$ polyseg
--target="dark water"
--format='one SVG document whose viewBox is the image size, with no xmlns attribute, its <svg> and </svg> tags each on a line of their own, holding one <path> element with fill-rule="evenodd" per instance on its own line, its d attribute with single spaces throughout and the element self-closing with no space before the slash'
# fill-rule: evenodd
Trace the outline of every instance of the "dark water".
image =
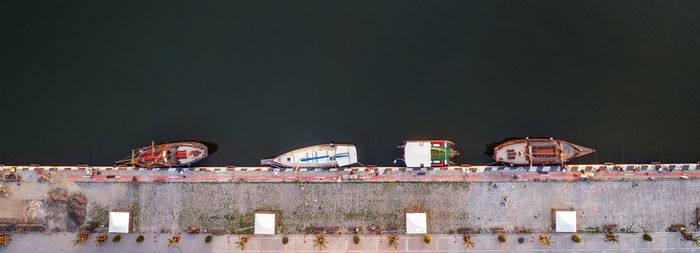
<svg viewBox="0 0 700 253">
<path fill-rule="evenodd" d="M 2 72 L 0 79 L 0 164 L 108 164 L 129 154 L 129 149 L 161 141 L 196 139 L 217 142 L 220 150 L 201 164 L 206 165 L 257 165 L 260 159 L 298 147 L 330 141 L 356 143 L 363 164 L 391 164 L 396 147 L 405 139 L 436 138 L 453 140 L 462 154 L 455 162 L 477 164 L 491 162 L 482 149 L 490 142 L 512 136 L 551 136 L 599 150 L 578 162 L 694 162 L 700 160 L 700 1 L 487 1 L 480 3 L 461 1 L 350 1 L 342 3 L 327 1 L 229 1 L 203 4 L 143 1 L 125 2 L 20 1 L 2 4 Z"/>
</svg>

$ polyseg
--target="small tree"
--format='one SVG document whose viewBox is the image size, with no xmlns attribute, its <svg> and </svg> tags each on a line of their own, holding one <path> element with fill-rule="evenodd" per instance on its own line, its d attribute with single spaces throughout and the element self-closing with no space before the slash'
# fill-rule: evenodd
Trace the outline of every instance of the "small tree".
<svg viewBox="0 0 700 253">
<path fill-rule="evenodd" d="M 121 235 L 115 235 L 112 240 L 113 243 L 117 243 L 120 242 L 121 238 Z"/>
<path fill-rule="evenodd" d="M 467 249 L 470 247 L 474 248 L 474 243 L 471 241 L 470 236 L 470 235 L 465 234 L 463 235 L 464 243 L 463 243 Z"/>
<path fill-rule="evenodd" d="M 242 252 L 244 250 L 245 250 L 246 245 L 247 241 L 248 240 L 243 237 L 242 237 L 235 243 L 237 244 L 237 248 L 240 248 Z"/>
<path fill-rule="evenodd" d="M 143 235 L 139 235 L 136 239 L 137 244 L 138 243 L 142 243 L 144 241 L 144 237 Z"/>
<path fill-rule="evenodd" d="M 506 241 L 506 236 L 504 234 L 500 234 L 498 237 L 498 241 L 502 243 L 505 243 Z"/>
<path fill-rule="evenodd" d="M 692 242 L 692 245 L 696 246 L 700 246 L 700 242 L 697 237 L 694 237 L 690 238 L 687 240 Z"/>
<path fill-rule="evenodd" d="M 210 235 L 207 235 L 205 238 L 205 243 L 210 243 L 213 239 L 214 238 Z"/>
<path fill-rule="evenodd" d="M 106 240 L 107 236 L 104 234 L 97 234 L 99 235 L 95 235 L 96 239 L 94 242 L 95 243 L 97 247 L 99 247 L 103 246 L 103 245 Z"/>
<path fill-rule="evenodd" d="M 354 244 L 359 244 L 360 240 L 359 236 L 354 236 L 353 239 Z"/>
<path fill-rule="evenodd" d="M 391 235 L 387 237 L 387 246 L 390 248 L 394 248 L 395 250 L 398 246 L 398 239 L 400 238 L 394 235 Z"/>
<path fill-rule="evenodd" d="M 466 248 L 472 247 L 473 249 L 475 246 L 475 244 L 468 238 L 466 239 L 465 240 L 464 244 Z"/>
<path fill-rule="evenodd" d="M 84 243 L 80 236 L 80 234 L 77 234 L 77 235 L 76 239 L 71 241 L 73 244 L 73 246 L 78 246 L 82 248 L 83 246 L 84 248 Z"/>
<path fill-rule="evenodd" d="M 646 241 L 652 241 L 653 239 L 648 233 L 644 233 L 643 235 L 643 239 Z"/>
<path fill-rule="evenodd" d="M 576 243 L 580 243 L 581 241 L 580 237 L 578 235 L 574 234 L 573 236 L 572 234 L 571 240 Z"/>
<path fill-rule="evenodd" d="M 325 237 L 323 236 L 318 236 L 317 238 L 313 240 L 314 246 L 319 248 L 319 250 L 321 250 L 326 247 L 327 241 Z"/>
<path fill-rule="evenodd" d="M 551 239 L 551 234 L 550 236 L 544 235 L 540 235 L 540 243 L 542 243 L 543 247 L 550 247 L 552 242 Z"/>
<path fill-rule="evenodd" d="M 176 243 L 174 239 L 170 238 L 167 238 L 167 245 L 169 248 L 173 246 Z"/>
<path fill-rule="evenodd" d="M 423 239 L 426 244 L 429 244 L 431 241 L 431 237 L 429 235 L 425 235 Z"/>
<path fill-rule="evenodd" d="M 611 233 L 608 233 L 606 236 L 605 240 L 610 242 L 619 244 L 619 240 L 618 236 Z"/>
</svg>

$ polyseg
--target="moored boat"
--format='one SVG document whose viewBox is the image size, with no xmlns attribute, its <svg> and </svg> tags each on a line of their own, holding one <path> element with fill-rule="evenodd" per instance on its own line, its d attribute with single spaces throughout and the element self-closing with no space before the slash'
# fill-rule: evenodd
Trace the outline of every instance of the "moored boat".
<svg viewBox="0 0 700 253">
<path fill-rule="evenodd" d="M 156 167 L 170 167 L 187 166 L 199 161 L 207 156 L 208 156 L 208 147 L 204 144 L 197 142 L 173 142 L 175 143 L 153 144 L 150 146 L 132 150 L 132 157 L 116 162 L 119 163 L 123 163 L 130 164 L 135 166 L 151 168 Z"/>
<path fill-rule="evenodd" d="M 403 145 L 398 147 L 403 149 L 403 159 L 402 159 L 407 167 L 440 167 L 454 164 L 449 160 L 460 153 L 452 148 L 455 146 L 453 142 L 445 140 L 406 140 Z"/>
<path fill-rule="evenodd" d="M 515 165 L 534 165 L 557 164 L 563 164 L 572 159 L 595 152 L 595 150 L 577 145 L 564 141 L 551 138 L 547 139 L 534 139 L 526 138 L 524 139 L 518 139 L 505 142 L 495 147 L 493 155 L 494 160 L 508 164 Z"/>
<path fill-rule="evenodd" d="M 294 150 L 284 153 L 274 158 L 261 160 L 261 165 L 267 165 L 279 167 L 291 167 L 314 168 L 343 167 L 357 163 L 357 154 L 356 147 L 351 144 L 337 144 L 332 143 L 326 144 L 315 145 Z"/>
</svg>

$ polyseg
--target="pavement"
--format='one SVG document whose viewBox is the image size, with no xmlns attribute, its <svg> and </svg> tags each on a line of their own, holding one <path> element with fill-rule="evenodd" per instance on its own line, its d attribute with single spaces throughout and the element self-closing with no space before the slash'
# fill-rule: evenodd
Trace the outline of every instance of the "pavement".
<svg viewBox="0 0 700 253">
<path fill-rule="evenodd" d="M 301 233 L 311 226 L 338 226 L 342 230 L 357 225 L 364 227 L 374 224 L 383 227 L 394 225 L 405 228 L 404 212 L 412 210 L 426 211 L 428 218 L 428 232 L 433 233 L 448 233 L 460 227 L 470 227 L 489 231 L 491 227 L 500 226 L 510 233 L 518 225 L 539 232 L 548 232 L 551 228 L 551 212 L 553 208 L 571 209 L 576 210 L 579 228 L 598 229 L 605 224 L 613 223 L 627 230 L 638 231 L 663 232 L 672 224 L 684 224 L 689 227 L 696 221 L 695 209 L 700 206 L 700 180 L 675 180 L 634 181 L 618 179 L 598 181 L 571 181 L 559 180 L 543 181 L 381 182 L 355 181 L 327 182 L 286 182 L 263 183 L 259 182 L 135 183 L 101 183 L 89 182 L 69 184 L 87 196 L 87 221 L 94 220 L 100 212 L 128 208 L 134 211 L 133 230 L 143 233 L 157 231 L 173 233 L 182 232 L 188 225 L 205 229 L 239 229 L 251 226 L 255 211 L 272 211 L 279 214 L 278 232 L 288 234 Z M 13 192 L 20 193 L 25 190 L 50 189 L 58 184 L 28 182 L 13 187 Z M 47 193 L 32 193 L 36 200 L 45 200 Z M 29 195 L 16 194 L 9 199 L 0 199 L 0 206 L 13 198 Z M 58 226 L 50 229 L 55 232 L 64 231 Z"/>
<path fill-rule="evenodd" d="M 242 182 L 286 182 L 309 181 L 317 182 L 342 180 L 347 181 L 371 181 L 375 182 L 398 181 L 495 181 L 559 179 L 577 180 L 582 178 L 582 174 L 586 172 L 585 178 L 596 180 L 627 178 L 633 180 L 659 179 L 700 178 L 699 164 L 593 164 L 589 165 L 540 166 L 454 166 L 434 168 L 376 167 L 326 168 L 282 168 L 260 167 L 206 167 L 184 168 L 148 168 L 92 166 L 0 166 L 1 171 L 36 172 L 56 172 L 75 182 Z"/>
<path fill-rule="evenodd" d="M 544 180 L 585 180 L 603 180 L 623 178 L 633 180 L 664 179 L 689 179 L 700 178 L 700 173 L 695 166 L 684 165 L 676 169 L 661 169 L 655 170 L 642 166 L 646 170 L 617 170 L 612 167 L 597 169 L 592 166 L 558 167 L 538 167 L 534 168 L 524 167 L 490 167 L 474 169 L 460 168 L 380 168 L 372 170 L 365 170 L 364 168 L 340 170 L 334 169 L 316 169 L 303 171 L 291 169 L 283 169 L 271 170 L 267 168 L 254 168 L 241 171 L 226 168 L 210 169 L 178 169 L 174 168 L 158 169 L 134 169 L 130 168 L 122 169 L 113 168 L 64 170 L 51 169 L 46 171 L 57 173 L 74 182 L 318 182 L 357 181 L 368 182 L 421 181 L 457 182 L 476 181 L 521 181 Z M 588 172 L 585 176 L 581 175 Z"/>
<path fill-rule="evenodd" d="M 680 240 L 679 233 L 652 233 L 653 242 L 643 241 L 641 233 L 619 233 L 619 244 L 604 241 L 604 234 L 596 233 L 579 234 L 582 242 L 574 244 L 569 233 L 552 234 L 550 246 L 543 245 L 537 241 L 538 234 L 506 234 L 506 242 L 502 243 L 497 240 L 497 234 L 472 234 L 471 239 L 474 243 L 474 247 L 467 250 L 460 235 L 440 234 L 431 234 L 431 243 L 425 244 L 422 235 L 399 235 L 398 245 L 395 249 L 388 246 L 386 235 L 360 235 L 360 244 L 353 244 L 352 235 L 326 235 L 327 246 L 322 249 L 315 247 L 313 242 L 314 236 L 288 235 L 289 241 L 286 245 L 281 243 L 284 235 L 262 236 L 251 236 L 243 252 L 255 253 L 260 252 L 700 252 L 700 246 L 696 246 L 688 241 Z M 225 235 L 214 237 L 211 243 L 204 243 L 205 234 L 182 234 L 181 242 L 171 247 L 167 245 L 166 238 L 171 234 L 157 234 L 154 240 L 154 234 L 146 234 L 146 241 L 136 244 L 135 239 L 139 234 L 122 234 L 122 240 L 118 243 L 111 242 L 111 235 L 103 247 L 96 247 L 91 236 L 89 241 L 81 247 L 73 245 L 74 233 L 56 233 L 48 235 L 37 233 L 13 234 L 13 240 L 8 247 L 0 248 L 1 252 L 27 252 L 28 248 L 35 252 L 203 252 L 242 252 L 237 246 L 238 239 L 235 235 L 229 238 Z M 523 238 L 523 243 L 518 243 L 518 238 Z"/>
<path fill-rule="evenodd" d="M 182 243 L 168 249 L 164 239 L 192 225 L 204 229 L 234 230 L 252 226 L 252 215 L 257 211 L 272 211 L 278 213 L 277 236 L 252 236 L 246 252 L 294 252 L 317 251 L 307 235 L 305 244 L 303 232 L 311 226 L 338 226 L 343 233 L 350 227 L 376 224 L 383 228 L 393 224 L 405 229 L 404 212 L 412 210 L 426 211 L 428 218 L 428 231 L 434 239 L 427 246 L 420 236 L 401 235 L 398 249 L 387 249 L 385 238 L 369 234 L 360 234 L 361 243 L 356 246 L 348 235 L 328 235 L 329 245 L 324 251 L 345 252 L 388 251 L 423 252 L 448 252 L 464 250 L 450 233 L 460 227 L 470 227 L 487 231 L 496 226 L 503 227 L 509 239 L 506 243 L 498 243 L 493 234 L 475 234 L 472 238 L 477 244 L 476 251 L 496 251 L 511 252 L 548 250 L 572 252 L 632 251 L 681 252 L 697 251 L 686 241 L 680 241 L 678 234 L 664 233 L 671 224 L 684 224 L 694 233 L 700 236 L 700 231 L 691 225 L 697 220 L 695 209 L 700 206 L 700 175 L 694 166 L 683 165 L 674 170 L 621 171 L 609 168 L 595 173 L 592 178 L 581 179 L 579 173 L 558 170 L 532 171 L 523 167 L 510 170 L 475 171 L 458 169 L 417 170 L 329 171 L 196 170 L 161 169 L 157 170 L 86 170 L 74 169 L 17 170 L 22 177 L 22 182 L 4 183 L 14 192 L 9 199 L 0 199 L 0 210 L 16 209 L 18 201 L 47 201 L 49 188 L 63 187 L 86 194 L 88 222 L 104 211 L 128 208 L 134 211 L 132 234 L 126 234 L 118 246 L 109 241 L 99 251 L 130 252 L 238 252 L 233 240 L 217 235 L 211 244 L 203 244 L 204 234 L 184 234 Z M 599 230 L 603 225 L 613 223 L 626 231 L 654 233 L 654 243 L 643 242 L 639 233 L 620 234 L 620 245 L 602 241 L 603 234 L 580 234 L 584 239 L 581 244 L 572 244 L 569 234 L 553 234 L 555 243 L 548 249 L 537 243 L 517 243 L 516 225 L 531 229 L 536 233 L 550 233 L 552 208 L 572 209 L 577 211 L 578 232 Z M 50 234 L 15 233 L 11 246 L 0 251 L 23 252 L 29 247 L 38 252 L 91 252 L 98 249 L 91 243 L 82 249 L 71 244 L 76 232 L 48 223 Z M 148 235 L 146 241 L 140 244 L 133 243 L 137 233 Z M 50 220 L 52 216 L 38 210 L 34 214 Z M 289 244 L 281 245 L 281 235 L 290 236 Z M 39 175 L 47 175 L 51 182 L 40 182 Z M 19 217 L 25 215 L 2 211 L 8 216 Z M 253 233 L 250 229 L 239 233 Z"/>
</svg>

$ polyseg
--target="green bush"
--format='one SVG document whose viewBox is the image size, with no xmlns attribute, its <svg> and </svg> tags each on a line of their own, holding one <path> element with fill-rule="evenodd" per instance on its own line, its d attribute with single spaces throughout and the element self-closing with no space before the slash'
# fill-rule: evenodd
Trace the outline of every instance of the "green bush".
<svg viewBox="0 0 700 253">
<path fill-rule="evenodd" d="M 504 234 L 500 234 L 498 237 L 498 241 L 502 242 L 500 243 L 505 243 L 506 241 L 506 236 Z"/>
<path fill-rule="evenodd" d="M 289 242 L 289 238 L 285 236 L 285 237 L 282 238 L 282 242 L 283 244 L 287 244 Z"/>
<path fill-rule="evenodd" d="M 143 235 L 139 235 L 136 239 L 137 244 L 138 243 L 142 243 L 144 241 L 144 237 Z"/>
<path fill-rule="evenodd" d="M 426 244 L 429 244 L 431 240 L 431 237 L 429 235 L 425 235 L 423 239 Z"/>
<path fill-rule="evenodd" d="M 118 234 L 114 236 L 112 240 L 113 243 L 117 243 L 120 242 L 121 238 L 121 235 L 118 235 Z"/>
<path fill-rule="evenodd" d="M 361 239 L 357 236 L 355 236 L 353 237 L 353 241 L 355 244 L 359 244 L 360 240 Z"/>
<path fill-rule="evenodd" d="M 580 243 L 581 240 L 579 236 L 577 235 L 572 235 L 571 240 L 576 243 Z"/>
<path fill-rule="evenodd" d="M 644 233 L 643 235 L 643 239 L 646 241 L 651 241 L 653 240 L 651 236 L 647 233 Z"/>
<path fill-rule="evenodd" d="M 205 238 L 205 243 L 210 243 L 213 239 L 214 238 L 210 235 L 207 235 Z"/>
</svg>

